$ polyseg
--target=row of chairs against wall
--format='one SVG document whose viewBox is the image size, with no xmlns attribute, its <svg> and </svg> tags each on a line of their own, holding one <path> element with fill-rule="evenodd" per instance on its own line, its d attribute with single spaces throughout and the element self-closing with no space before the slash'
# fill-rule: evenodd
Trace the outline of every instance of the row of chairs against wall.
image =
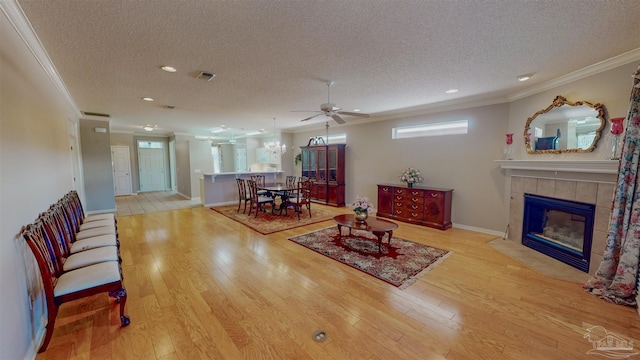
<svg viewBox="0 0 640 360">
<path fill-rule="evenodd" d="M 38 216 L 35 222 L 24 227 L 22 233 L 38 264 L 43 283 L 47 308 L 46 334 L 38 352 L 46 350 L 52 335 L 59 306 L 63 303 L 100 293 L 107 293 L 119 303 L 121 327 L 129 325 L 131 319 L 124 313 L 127 295 L 123 280 L 116 219 L 114 214 L 101 214 L 86 216 L 77 192 L 71 191 L 47 210 Z"/>
</svg>

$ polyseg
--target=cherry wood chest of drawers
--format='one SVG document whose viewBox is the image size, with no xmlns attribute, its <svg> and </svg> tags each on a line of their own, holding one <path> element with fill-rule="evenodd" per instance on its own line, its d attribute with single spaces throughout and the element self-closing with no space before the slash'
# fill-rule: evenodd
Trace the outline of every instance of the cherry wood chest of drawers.
<svg viewBox="0 0 640 360">
<path fill-rule="evenodd" d="M 384 217 L 410 223 L 417 224 L 444 230 L 448 229 L 452 226 L 451 219 L 452 189 L 432 188 L 417 186 L 411 188 L 403 185 L 385 184 L 378 184 L 378 190 L 377 217 Z"/>
</svg>

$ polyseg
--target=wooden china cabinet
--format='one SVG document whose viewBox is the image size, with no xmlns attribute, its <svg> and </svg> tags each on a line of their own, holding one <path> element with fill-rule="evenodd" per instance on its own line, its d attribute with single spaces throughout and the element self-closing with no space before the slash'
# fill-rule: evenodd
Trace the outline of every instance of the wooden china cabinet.
<svg viewBox="0 0 640 360">
<path fill-rule="evenodd" d="M 390 184 L 378 184 L 378 208 L 376 216 L 394 219 L 401 221 L 435 228 L 445 230 L 452 226 L 451 219 L 452 189 L 431 188 L 425 187 L 409 187 L 404 185 Z"/>
<path fill-rule="evenodd" d="M 311 200 L 318 203 L 335 206 L 345 206 L 345 178 L 344 174 L 345 160 L 345 144 L 336 144 L 326 145 L 321 138 L 310 138 L 308 146 L 301 146 L 302 156 L 302 176 L 308 178 L 312 181 L 311 196 Z"/>
</svg>

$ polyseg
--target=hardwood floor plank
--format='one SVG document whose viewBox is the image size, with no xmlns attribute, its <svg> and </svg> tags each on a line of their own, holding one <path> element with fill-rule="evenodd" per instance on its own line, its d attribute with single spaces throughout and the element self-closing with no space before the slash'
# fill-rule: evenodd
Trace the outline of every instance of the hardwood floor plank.
<svg viewBox="0 0 640 360">
<path fill-rule="evenodd" d="M 634 308 L 610 304 L 584 292 L 579 284 L 547 277 L 504 255 L 487 244 L 494 236 L 456 228 L 443 231 L 402 223 L 393 234 L 398 237 L 448 250 L 453 254 L 406 289 L 402 290 L 290 241 L 289 237 L 336 225 L 331 220 L 267 235 L 262 235 L 207 208 L 190 208 L 154 213 L 117 217 L 125 282 L 128 290 L 127 312 L 131 318 L 130 327 L 120 328 L 117 304 L 104 293 L 61 306 L 49 349 L 36 359 L 230 359 L 237 360 L 272 359 L 545 359 L 585 359 L 592 346 L 583 336 L 589 327 L 599 325 L 623 338 L 640 345 L 640 319 Z M 329 337 L 323 342 L 313 342 L 312 333 L 320 329 L 326 331 Z M 345 208 L 322 207 L 337 214 L 348 212 Z"/>
</svg>

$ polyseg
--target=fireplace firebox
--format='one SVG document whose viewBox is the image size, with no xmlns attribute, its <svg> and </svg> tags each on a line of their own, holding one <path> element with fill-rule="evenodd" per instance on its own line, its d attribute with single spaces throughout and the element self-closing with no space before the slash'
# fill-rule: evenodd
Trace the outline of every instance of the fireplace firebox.
<svg viewBox="0 0 640 360">
<path fill-rule="evenodd" d="M 584 272 L 588 272 L 589 268 L 595 209 L 595 205 L 547 197 L 529 194 L 524 194 L 524 212 L 522 244 L 533 249 L 565 263 Z"/>
</svg>

